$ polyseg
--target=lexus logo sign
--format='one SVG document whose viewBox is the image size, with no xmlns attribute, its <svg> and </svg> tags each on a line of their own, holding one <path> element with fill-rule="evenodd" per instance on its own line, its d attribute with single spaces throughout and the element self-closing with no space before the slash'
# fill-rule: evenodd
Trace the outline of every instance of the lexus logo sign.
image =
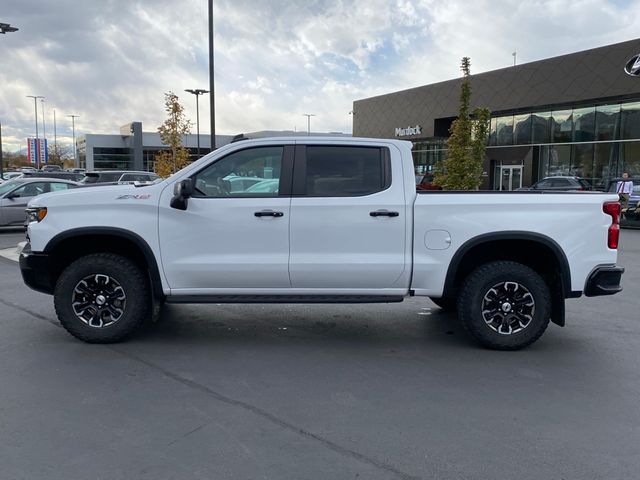
<svg viewBox="0 0 640 480">
<path fill-rule="evenodd" d="M 640 76 L 640 53 L 631 58 L 626 64 L 624 69 L 627 74 L 633 76 Z"/>
</svg>

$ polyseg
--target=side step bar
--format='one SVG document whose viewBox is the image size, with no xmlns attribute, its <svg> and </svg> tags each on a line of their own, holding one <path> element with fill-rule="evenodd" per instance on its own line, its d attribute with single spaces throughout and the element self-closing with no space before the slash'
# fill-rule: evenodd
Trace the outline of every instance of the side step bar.
<svg viewBox="0 0 640 480">
<path fill-rule="evenodd" d="M 193 295 L 183 296 L 168 296 L 165 302 L 176 304 L 230 303 L 242 303 L 246 304 L 253 303 L 301 303 L 332 304 L 373 303 L 389 303 L 402 302 L 405 298 L 401 296 L 348 295 L 329 296 L 325 295 L 211 295 L 203 296 Z"/>
</svg>

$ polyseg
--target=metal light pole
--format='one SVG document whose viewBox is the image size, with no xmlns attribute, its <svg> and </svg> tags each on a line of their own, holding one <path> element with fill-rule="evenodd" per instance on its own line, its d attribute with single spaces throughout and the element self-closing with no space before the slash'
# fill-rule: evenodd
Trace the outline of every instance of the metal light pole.
<svg viewBox="0 0 640 480">
<path fill-rule="evenodd" d="M 197 154 L 198 160 L 200 157 L 200 144 L 199 121 L 199 96 L 210 92 L 203 89 L 186 89 L 184 91 L 195 95 L 196 99 L 197 121 Z M 211 150 L 213 151 L 214 148 L 213 143 Z"/>
<path fill-rule="evenodd" d="M 56 112 L 54 107 L 53 111 L 54 129 L 54 154 L 56 158 L 56 162 L 57 161 L 59 160 L 58 155 L 57 139 L 56 120 Z"/>
<path fill-rule="evenodd" d="M 309 137 L 310 133 L 310 118 L 313 116 L 315 116 L 315 114 L 303 114 L 303 116 L 306 116 L 308 121 L 308 125 L 307 134 Z"/>
<path fill-rule="evenodd" d="M 18 31 L 20 29 L 13 27 L 9 24 L 5 23 L 0 23 L 0 34 L 4 34 Z M 2 139 L 2 126 L 0 121 L 0 180 L 2 179 L 3 173 L 3 162 Z M 36 121 L 37 124 L 37 118 Z"/>
<path fill-rule="evenodd" d="M 67 116 L 72 118 L 73 143 L 74 159 L 74 165 L 76 168 L 80 166 L 78 162 L 76 149 L 75 132 L 75 118 L 79 117 L 79 115 L 67 115 Z"/>
<path fill-rule="evenodd" d="M 2 141 L 2 126 L 0 121 L 0 180 L 3 180 L 3 160 Z"/>
<path fill-rule="evenodd" d="M 214 69 L 214 30 L 213 7 L 213 0 L 208 0 L 209 46 L 209 69 L 210 113 L 211 151 L 215 150 L 216 146 L 215 110 Z"/>
<path fill-rule="evenodd" d="M 46 139 L 46 134 L 45 115 L 45 108 L 44 104 L 45 102 L 44 98 L 42 99 L 41 100 L 42 113 L 43 129 L 43 138 Z"/>
<path fill-rule="evenodd" d="M 36 144 L 36 156 L 35 154 L 36 162 L 36 169 L 39 170 L 40 166 L 40 154 L 38 142 L 38 127 L 37 104 L 37 99 L 42 99 L 46 97 L 35 95 L 29 95 L 25 97 L 34 99 L 35 124 Z"/>
</svg>

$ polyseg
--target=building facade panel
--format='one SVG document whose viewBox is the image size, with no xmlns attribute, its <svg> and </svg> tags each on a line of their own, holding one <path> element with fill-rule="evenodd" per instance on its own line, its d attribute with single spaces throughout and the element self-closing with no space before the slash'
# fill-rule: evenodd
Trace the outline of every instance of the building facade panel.
<svg viewBox="0 0 640 480">
<path fill-rule="evenodd" d="M 482 188 L 501 188 L 505 170 L 517 176 L 524 186 L 545 175 L 558 174 L 585 176 L 600 187 L 624 169 L 640 176 L 640 161 L 633 153 L 640 138 L 640 78 L 627 75 L 623 69 L 629 59 L 640 52 L 640 39 L 630 41 L 471 76 L 472 107 L 479 106 L 491 109 L 492 117 Z M 458 113 L 461 78 L 361 100 L 354 101 L 353 136 L 407 139 L 413 141 L 417 173 L 431 171 L 434 166 L 433 160 L 446 156 L 446 139 L 449 127 Z M 524 168 L 522 174 L 511 170 L 514 161 Z"/>
</svg>

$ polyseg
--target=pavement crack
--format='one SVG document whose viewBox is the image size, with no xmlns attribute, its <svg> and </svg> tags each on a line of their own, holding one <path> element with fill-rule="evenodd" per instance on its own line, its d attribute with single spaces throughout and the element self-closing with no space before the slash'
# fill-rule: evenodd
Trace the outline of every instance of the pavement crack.
<svg viewBox="0 0 640 480">
<path fill-rule="evenodd" d="M 319 443 L 326 448 L 344 456 L 349 457 L 389 473 L 404 480 L 419 480 L 420 477 L 414 476 L 400 470 L 393 466 L 348 448 L 342 446 L 326 438 L 305 429 L 292 424 L 261 408 L 243 401 L 234 399 L 217 392 L 207 386 L 172 372 L 154 363 L 115 347 L 110 347 L 110 349 L 124 356 L 141 363 L 152 369 L 160 372 L 167 377 L 183 385 L 204 393 L 222 403 L 248 411 L 260 417 L 281 428 L 303 437 Z"/>
<path fill-rule="evenodd" d="M 22 306 L 6 300 L 1 298 L 0 299 L 0 304 L 13 308 L 28 314 L 37 319 L 46 321 L 46 322 L 50 323 L 55 326 L 61 328 L 61 325 L 57 321 L 32 311 Z"/>
<path fill-rule="evenodd" d="M 113 346 L 107 346 L 110 350 L 143 364 L 152 369 L 158 371 L 167 377 L 181 384 L 204 393 L 222 403 L 248 411 L 283 429 L 305 438 L 319 443 L 326 448 L 343 456 L 352 458 L 363 463 L 392 474 L 398 478 L 405 480 L 417 480 L 421 478 L 402 471 L 393 466 L 343 446 L 312 432 L 292 424 L 267 411 L 246 402 L 223 395 L 204 385 L 176 374 L 154 363 Z M 14 303 L 0 298 L 0 303 L 28 314 L 37 319 L 45 321 L 57 327 L 62 328 L 58 322 Z M 194 433 L 206 425 L 202 425 L 187 433 L 183 437 Z"/>
<path fill-rule="evenodd" d="M 209 423 L 205 423 L 187 432 L 178 438 L 168 444 L 167 446 L 170 446 L 185 438 L 198 431 L 205 427 Z"/>
</svg>

